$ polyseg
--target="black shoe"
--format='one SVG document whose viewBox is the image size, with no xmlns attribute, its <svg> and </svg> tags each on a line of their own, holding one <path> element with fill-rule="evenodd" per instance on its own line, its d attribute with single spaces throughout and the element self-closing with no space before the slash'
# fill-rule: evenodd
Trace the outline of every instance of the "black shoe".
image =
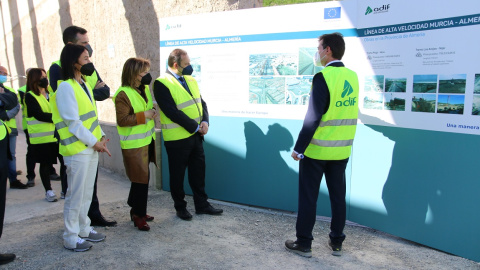
<svg viewBox="0 0 480 270">
<path fill-rule="evenodd" d="M 35 182 L 34 179 L 28 179 L 27 184 L 26 183 L 27 187 L 34 187 L 35 186 Z"/>
<path fill-rule="evenodd" d="M 312 255 L 311 248 L 306 248 L 301 246 L 296 242 L 298 241 L 287 240 L 285 243 L 286 250 L 301 256 L 309 258 L 313 256 Z"/>
<path fill-rule="evenodd" d="M 188 221 L 192 219 L 192 216 L 187 209 L 181 209 L 183 210 L 178 210 L 176 211 L 176 215 L 183 220 L 187 220 Z"/>
<path fill-rule="evenodd" d="M 335 256 L 341 256 L 342 254 L 342 244 L 333 244 L 331 240 L 329 240 L 328 243 L 329 247 L 333 248 L 332 249 L 332 255 Z"/>
<path fill-rule="evenodd" d="M 216 215 L 220 215 L 224 212 L 223 211 L 222 209 L 217 209 L 210 205 L 206 206 L 208 207 L 202 209 L 196 210 L 196 214 L 201 214 Z"/>
<path fill-rule="evenodd" d="M 16 180 L 10 183 L 10 188 L 13 189 L 27 189 L 28 187 L 28 186 L 22 183 L 18 180 Z"/>
<path fill-rule="evenodd" d="M 102 227 L 114 227 L 118 224 L 117 223 L 115 220 L 109 221 L 105 219 L 101 214 L 99 217 L 91 218 L 91 226 Z"/>
<path fill-rule="evenodd" d="M 16 255 L 14 254 L 0 254 L 0 265 L 6 264 L 12 262 L 16 257 Z"/>
<path fill-rule="evenodd" d="M 50 180 L 56 181 L 60 181 L 61 179 L 60 175 L 56 174 L 58 173 L 54 173 L 50 175 Z"/>
</svg>

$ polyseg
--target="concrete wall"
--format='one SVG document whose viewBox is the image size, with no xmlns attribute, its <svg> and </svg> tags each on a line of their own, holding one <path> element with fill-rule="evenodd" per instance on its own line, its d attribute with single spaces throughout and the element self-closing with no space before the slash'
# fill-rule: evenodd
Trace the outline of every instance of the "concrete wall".
<svg viewBox="0 0 480 270">
<path fill-rule="evenodd" d="M 102 79 L 110 86 L 112 96 L 120 86 L 123 64 L 129 57 L 142 57 L 150 59 L 152 64 L 151 73 L 154 78 L 159 77 L 160 57 L 159 53 L 160 29 L 159 19 L 164 17 L 261 7 L 263 0 L 146 0 L 139 1 L 131 0 L 112 0 L 106 1 L 78 0 L 0 0 L 0 64 L 8 69 L 12 79 L 5 84 L 17 89 L 26 83 L 25 70 L 30 67 L 44 67 L 47 71 L 52 62 L 58 60 L 63 47 L 62 32 L 67 26 L 76 25 L 87 29 L 91 45 L 94 50 L 91 60 L 95 65 Z M 110 140 L 109 147 L 113 157 L 101 154 L 100 165 L 120 174 L 125 174 L 115 123 L 115 111 L 113 103 L 110 99 L 97 104 L 102 127 Z M 161 188 L 161 172 L 152 165 L 150 185 Z M 157 152 L 159 168 L 161 163 L 161 148 L 160 131 L 157 131 Z M 19 127 L 21 122 L 20 113 L 17 117 Z"/>
<path fill-rule="evenodd" d="M 262 6 L 262 0 L 144 0 L 140 1 L 128 0 L 115 0 L 103 1 L 81 0 L 0 0 L 1 22 L 0 35 L 0 64 L 8 69 L 13 78 L 12 82 L 8 84 L 16 89 L 26 83 L 24 77 L 26 68 L 33 67 L 41 67 L 48 69 L 52 62 L 58 60 L 63 46 L 62 35 L 63 29 L 71 25 L 77 25 L 87 29 L 91 45 L 94 50 L 92 60 L 102 78 L 112 89 L 112 96 L 120 84 L 121 73 L 124 62 L 131 57 L 144 57 L 150 59 L 152 63 L 151 75 L 155 78 L 159 76 L 159 28 L 159 18 L 201 13 L 242 9 Z M 98 102 L 100 120 L 111 123 L 115 122 L 114 106 L 111 101 Z"/>
</svg>

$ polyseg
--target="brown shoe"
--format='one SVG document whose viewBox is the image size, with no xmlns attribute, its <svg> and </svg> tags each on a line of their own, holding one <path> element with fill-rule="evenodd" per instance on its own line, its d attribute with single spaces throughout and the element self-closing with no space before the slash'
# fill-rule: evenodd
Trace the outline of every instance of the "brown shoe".
<svg viewBox="0 0 480 270">
<path fill-rule="evenodd" d="M 134 215 L 133 216 L 134 226 L 138 228 L 139 230 L 144 231 L 149 231 L 150 229 L 150 227 L 146 222 L 144 218 L 145 217 L 141 217 Z"/>
</svg>

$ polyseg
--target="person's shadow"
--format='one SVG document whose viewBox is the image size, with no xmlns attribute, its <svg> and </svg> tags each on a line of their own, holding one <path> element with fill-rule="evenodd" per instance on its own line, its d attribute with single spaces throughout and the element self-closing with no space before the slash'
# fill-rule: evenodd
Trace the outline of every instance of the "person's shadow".
<svg viewBox="0 0 480 270">
<path fill-rule="evenodd" d="M 472 181 L 474 161 L 468 157 L 478 156 L 478 136 L 423 130 L 415 130 L 403 128 L 366 124 L 368 128 L 381 133 L 394 142 L 391 165 L 381 196 L 388 216 L 376 216 L 381 219 L 373 221 L 374 227 L 402 237 L 436 247 L 448 244 L 450 250 L 453 244 L 458 242 L 458 248 L 470 241 L 478 241 L 473 245 L 480 247 L 478 239 L 467 232 L 469 227 L 479 235 L 478 231 L 468 220 L 480 220 L 478 212 L 465 211 L 471 207 L 471 198 L 478 198 L 479 181 Z M 363 122 L 371 122 L 373 117 L 365 115 L 359 115 Z M 452 136 L 456 136 L 457 140 L 451 141 Z M 460 229 L 458 222 L 464 223 Z M 372 164 L 373 171 L 376 164 Z"/>
<path fill-rule="evenodd" d="M 266 134 L 252 121 L 246 121 L 244 125 L 244 131 L 246 147 L 245 157 L 239 157 L 205 140 L 205 150 L 207 157 L 207 179 L 209 196 L 228 201 L 263 207 L 296 211 L 298 198 L 298 173 L 288 166 L 281 154 L 282 151 L 290 152 L 293 146 L 294 140 L 289 130 L 277 123 L 268 126 Z M 213 157 L 217 162 L 212 164 Z"/>
</svg>

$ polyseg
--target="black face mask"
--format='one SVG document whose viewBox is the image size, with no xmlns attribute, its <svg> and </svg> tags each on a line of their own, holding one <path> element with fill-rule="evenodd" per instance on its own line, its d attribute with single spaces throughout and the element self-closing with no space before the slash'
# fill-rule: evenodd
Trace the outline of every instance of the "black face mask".
<svg viewBox="0 0 480 270">
<path fill-rule="evenodd" d="M 142 86 L 143 85 L 150 85 L 150 84 L 152 80 L 152 75 L 151 77 L 150 73 L 148 73 L 142 77 L 140 82 Z"/>
<path fill-rule="evenodd" d="M 88 63 L 84 65 L 82 65 L 80 70 L 81 74 L 88 76 L 90 76 L 95 72 L 95 68 L 93 64 L 94 63 Z"/>
<path fill-rule="evenodd" d="M 49 82 L 47 78 L 43 78 L 38 82 L 38 86 L 44 88 L 46 88 L 48 86 Z"/>
<path fill-rule="evenodd" d="M 184 69 L 183 67 L 182 74 L 185 75 L 191 75 L 193 72 L 193 67 L 190 65 L 186 66 Z"/>
</svg>

